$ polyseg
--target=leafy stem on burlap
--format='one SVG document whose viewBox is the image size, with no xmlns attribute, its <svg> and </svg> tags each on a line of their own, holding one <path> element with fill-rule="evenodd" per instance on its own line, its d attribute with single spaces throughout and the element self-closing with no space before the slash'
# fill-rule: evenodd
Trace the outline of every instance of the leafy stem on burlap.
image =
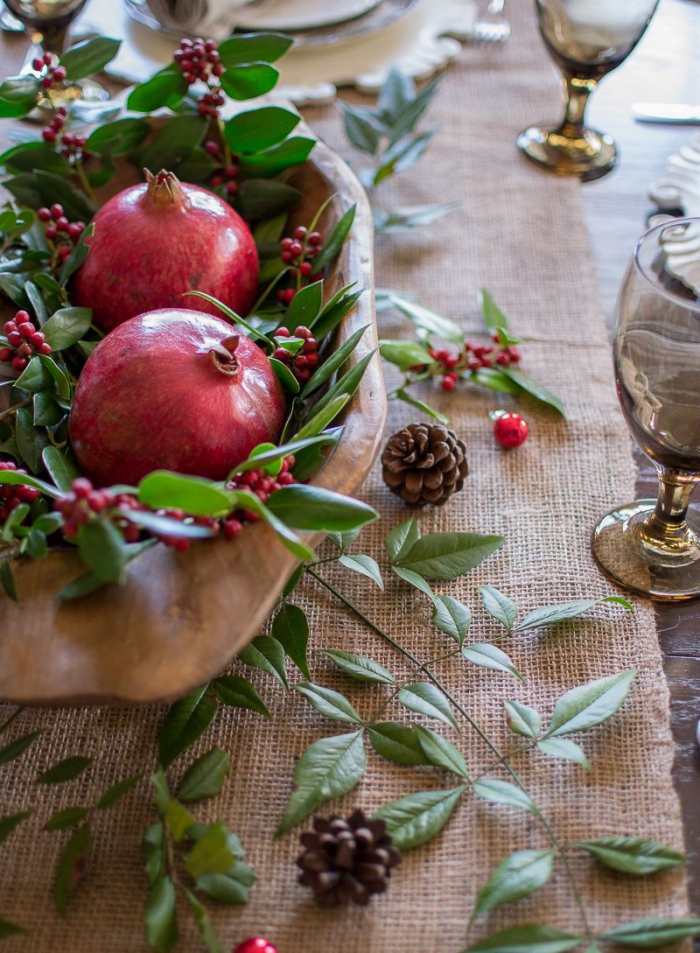
<svg viewBox="0 0 700 953">
<path fill-rule="evenodd" d="M 478 296 L 478 306 L 490 339 L 485 344 L 466 339 L 464 330 L 452 320 L 428 308 L 400 292 L 384 289 L 377 292 L 377 310 L 395 309 L 415 325 L 415 339 L 384 339 L 380 341 L 380 353 L 384 361 L 394 366 L 404 376 L 400 383 L 388 391 L 388 398 L 400 400 L 443 423 L 448 423 L 448 417 L 416 395 L 416 388 L 426 384 L 439 382 L 445 390 L 452 391 L 460 382 L 517 398 L 527 397 L 565 418 L 565 409 L 561 399 L 521 369 L 520 339 L 511 332 L 507 318 L 488 291 L 482 288 Z"/>
<path fill-rule="evenodd" d="M 158 819 L 146 828 L 141 843 L 141 850 L 149 885 L 144 911 L 147 940 L 151 947 L 161 953 L 168 953 L 179 940 L 177 897 L 182 898 L 194 920 L 200 935 L 210 953 L 223 953 L 223 948 L 217 937 L 202 899 L 225 904 L 247 903 L 249 889 L 256 879 L 255 873 L 243 860 L 244 850 L 239 837 L 222 822 L 200 824 L 186 805 L 217 796 L 230 770 L 230 760 L 223 750 L 216 746 L 192 762 L 181 778 L 175 796 L 170 792 L 163 767 L 159 764 L 151 779 Z"/>
<path fill-rule="evenodd" d="M 435 222 L 459 207 L 458 202 L 402 207 L 386 211 L 376 203 L 374 192 L 381 183 L 415 165 L 423 156 L 439 129 L 435 128 L 420 132 L 416 128 L 439 88 L 442 77 L 437 78 L 418 91 L 412 79 L 396 67 L 392 67 L 378 98 L 376 106 L 354 106 L 339 100 L 345 133 L 351 144 L 369 159 L 369 163 L 357 170 L 358 177 L 371 197 L 375 228 L 379 234 L 390 234 L 406 231 Z"/>
<path fill-rule="evenodd" d="M 603 865 L 630 875 L 645 876 L 683 864 L 683 854 L 643 837 L 604 837 L 565 845 L 510 761 L 530 750 L 590 766 L 581 748 L 566 735 L 597 727 L 622 706 L 635 673 L 632 669 L 571 689 L 557 700 L 547 726 L 537 711 L 517 701 L 505 701 L 507 723 L 512 732 L 526 741 L 503 752 L 432 669 L 437 663 L 460 653 L 468 660 L 517 677 L 519 673 L 500 657 L 474 654 L 463 642 L 472 617 L 467 607 L 434 593 L 425 577 L 450 578 L 444 559 L 454 557 L 453 534 L 431 534 L 416 551 L 420 536 L 416 522 L 411 519 L 388 535 L 387 548 L 392 571 L 433 600 L 436 626 L 460 644 L 460 648 L 423 662 L 375 622 L 337 587 L 308 564 L 303 572 L 337 598 L 369 628 L 415 666 L 413 676 L 423 673 L 428 679 L 418 705 L 401 698 L 414 679 L 397 682 L 389 672 L 373 660 L 347 653 L 326 651 L 326 655 L 351 678 L 392 685 L 389 699 L 366 721 L 341 693 L 313 685 L 296 686 L 319 712 L 330 718 L 357 724 L 355 733 L 324 741 L 341 744 L 346 787 L 338 791 L 326 780 L 324 797 L 316 801 L 312 792 L 304 789 L 303 763 L 309 752 L 325 742 L 314 742 L 301 759 L 295 773 L 297 787 L 278 834 L 315 808 L 316 804 L 351 789 L 364 772 L 363 736 L 367 734 L 376 753 L 397 764 L 433 765 L 460 776 L 460 786 L 448 790 L 419 792 L 387 805 L 375 815 L 385 818 L 399 848 L 406 850 L 430 840 L 445 826 L 460 799 L 470 789 L 481 799 L 530 811 L 538 820 L 550 842 L 548 850 L 516 850 L 500 864 L 478 892 L 469 925 L 486 912 L 529 895 L 549 882 L 555 859 L 559 858 L 581 917 L 583 934 L 571 934 L 541 925 L 526 925 L 492 935 L 469 948 L 473 951 L 536 953 L 543 949 L 574 949 L 584 943 L 592 950 L 598 942 L 654 947 L 700 931 L 700 919 L 640 921 L 595 935 L 570 860 L 571 853 L 584 851 Z M 375 721 L 397 699 L 412 711 L 450 723 L 454 708 L 496 756 L 484 772 L 471 777 L 460 751 L 445 738 L 422 726 Z M 615 596 L 569 602 L 534 610 L 519 620 L 515 602 L 491 586 L 480 589 L 485 610 L 504 627 L 506 634 L 522 633 L 574 619 L 601 603 L 612 601 L 631 611 L 628 601 Z M 349 556 L 345 549 L 354 539 L 333 536 L 342 553 L 335 559 L 344 567 L 384 585 L 380 569 L 361 554 Z M 501 766 L 510 774 L 511 782 L 491 777 L 491 770 Z M 422 567 L 422 574 L 406 566 Z M 446 706 L 434 705 L 437 697 Z"/>
</svg>

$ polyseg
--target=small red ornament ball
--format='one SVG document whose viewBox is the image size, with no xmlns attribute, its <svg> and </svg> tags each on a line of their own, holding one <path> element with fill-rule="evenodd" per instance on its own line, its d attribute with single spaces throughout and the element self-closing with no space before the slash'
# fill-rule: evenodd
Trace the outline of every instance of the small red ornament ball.
<svg viewBox="0 0 700 953">
<path fill-rule="evenodd" d="M 256 938 L 249 938 L 235 948 L 231 953 L 277 953 L 276 948 L 264 938 L 258 937 Z"/>
<path fill-rule="evenodd" d="M 525 419 L 518 414 L 514 413 L 503 413 L 495 419 L 493 429 L 494 435 L 497 442 L 505 449 L 512 449 L 517 447 L 524 443 L 528 436 L 529 432 L 529 426 Z"/>
</svg>

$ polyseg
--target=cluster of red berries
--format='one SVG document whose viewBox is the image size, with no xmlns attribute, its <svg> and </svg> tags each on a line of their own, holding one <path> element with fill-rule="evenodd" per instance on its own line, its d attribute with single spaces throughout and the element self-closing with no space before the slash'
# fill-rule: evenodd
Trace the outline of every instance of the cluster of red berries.
<svg viewBox="0 0 700 953">
<path fill-rule="evenodd" d="M 228 165 L 217 141 L 210 140 L 204 143 L 204 150 L 210 155 L 221 162 L 220 167 L 213 172 L 209 181 L 212 188 L 218 188 L 224 185 L 227 196 L 232 196 L 236 194 L 239 188 L 237 180 L 239 176 L 238 160 L 236 156 L 231 156 Z"/>
<path fill-rule="evenodd" d="M 59 204 L 55 204 L 50 207 L 41 207 L 37 213 L 39 220 L 45 224 L 45 235 L 50 246 L 57 254 L 59 259 L 63 261 L 68 258 L 71 253 L 73 245 L 78 242 L 86 226 L 83 221 L 70 222 L 64 213 L 63 207 Z"/>
<path fill-rule="evenodd" d="M 296 293 L 303 284 L 319 280 L 322 275 L 314 273 L 313 259 L 321 252 L 323 245 L 323 236 L 317 231 L 310 232 L 305 226 L 300 226 L 295 229 L 292 237 L 284 237 L 280 243 L 281 250 L 280 257 L 283 263 L 289 266 L 287 273 L 290 278 L 297 280 L 297 287 L 278 290 L 276 296 L 279 302 L 286 305 L 290 304 Z"/>
<path fill-rule="evenodd" d="M 295 482 L 292 471 L 296 459 L 291 455 L 283 459 L 280 471 L 275 477 L 260 469 L 252 469 L 236 474 L 232 480 L 227 484 L 227 489 L 243 489 L 252 492 L 262 503 L 266 503 L 270 496 L 276 491 Z M 225 519 L 221 523 L 224 535 L 229 539 L 233 539 L 241 533 L 244 522 L 254 522 L 260 519 L 258 514 L 249 510 L 245 510 Z"/>
<path fill-rule="evenodd" d="M 40 495 L 39 491 L 32 487 L 24 485 L 12 485 L 6 484 L 0 486 L 0 522 L 4 522 L 9 516 L 11 511 L 21 503 L 33 503 Z M 12 470 L 26 475 L 26 470 L 18 468 L 14 462 L 6 461 L 0 461 L 0 470 Z"/>
<path fill-rule="evenodd" d="M 294 329 L 294 337 L 302 339 L 304 343 L 295 354 L 283 347 L 277 347 L 272 356 L 288 366 L 298 381 L 303 382 L 308 381 L 313 371 L 319 362 L 318 343 L 315 339 L 311 330 L 303 326 L 299 326 Z M 281 337 L 286 338 L 291 337 L 290 331 L 284 327 L 279 327 L 275 333 L 275 337 Z"/>
<path fill-rule="evenodd" d="M 39 354 L 47 355 L 52 352 L 52 348 L 45 340 L 45 335 L 34 325 L 27 311 L 21 310 L 15 314 L 13 318 L 4 324 L 3 330 L 7 340 L 7 346 L 0 347 L 0 362 L 10 363 L 13 369 L 20 372 L 26 368 L 30 358 Z M 9 467 L 5 466 L 1 468 L 7 469 Z"/>
<path fill-rule="evenodd" d="M 60 65 L 53 65 L 54 58 L 52 54 L 47 52 L 40 57 L 36 57 L 32 62 L 32 67 L 34 71 L 42 75 L 41 81 L 41 85 L 44 90 L 50 90 L 57 82 L 63 82 L 67 76 L 67 71 L 65 67 Z"/>
<path fill-rule="evenodd" d="M 463 372 L 473 372 L 496 365 L 507 366 L 521 361 L 521 353 L 516 346 L 502 346 L 497 334 L 492 337 L 493 345 L 480 345 L 466 340 L 463 349 L 457 352 L 444 349 L 440 350 L 429 348 L 428 353 L 439 366 L 435 373 L 441 376 L 441 386 L 443 390 L 450 392 L 454 390 Z M 421 372 L 426 370 L 425 365 L 416 365 L 410 369 Z"/>
<path fill-rule="evenodd" d="M 212 83 L 212 78 L 219 78 L 226 69 L 220 61 L 220 55 L 214 40 L 198 38 L 193 40 L 184 38 L 181 42 L 180 47 L 174 52 L 173 56 L 188 85 L 192 85 L 198 81 L 206 83 L 209 87 L 209 92 L 200 98 L 198 102 L 199 115 L 217 118 L 219 114 L 219 107 L 224 105 L 225 100 L 217 83 Z"/>
</svg>

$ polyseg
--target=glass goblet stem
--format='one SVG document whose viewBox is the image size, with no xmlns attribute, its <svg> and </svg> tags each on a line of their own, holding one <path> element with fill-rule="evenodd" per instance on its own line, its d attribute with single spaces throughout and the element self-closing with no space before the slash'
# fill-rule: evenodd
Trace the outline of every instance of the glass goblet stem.
<svg viewBox="0 0 700 953">
<path fill-rule="evenodd" d="M 598 85 L 598 80 L 593 78 L 584 78 L 565 72 L 563 76 L 563 86 L 565 102 L 565 112 L 564 117 L 557 131 L 568 139 L 583 139 L 586 130 L 585 123 L 585 113 L 589 97 Z"/>
<path fill-rule="evenodd" d="M 639 527 L 640 542 L 649 549 L 665 554 L 671 558 L 675 555 L 681 556 L 697 546 L 697 539 L 687 525 L 686 517 L 693 492 L 700 481 L 700 477 L 664 467 L 656 463 L 659 479 L 659 493 L 654 511 Z"/>
</svg>

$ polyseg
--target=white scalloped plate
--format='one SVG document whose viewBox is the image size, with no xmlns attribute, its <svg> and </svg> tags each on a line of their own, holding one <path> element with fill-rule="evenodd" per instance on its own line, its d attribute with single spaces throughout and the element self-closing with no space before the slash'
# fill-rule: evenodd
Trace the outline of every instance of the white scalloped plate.
<svg viewBox="0 0 700 953">
<path fill-rule="evenodd" d="M 659 207 L 660 211 L 680 209 L 686 217 L 700 217 L 700 135 L 696 135 L 691 141 L 668 159 L 664 175 L 650 187 L 649 196 Z M 700 224 L 681 229 L 667 230 L 662 241 L 666 256 L 665 269 L 700 296 Z"/>
</svg>

